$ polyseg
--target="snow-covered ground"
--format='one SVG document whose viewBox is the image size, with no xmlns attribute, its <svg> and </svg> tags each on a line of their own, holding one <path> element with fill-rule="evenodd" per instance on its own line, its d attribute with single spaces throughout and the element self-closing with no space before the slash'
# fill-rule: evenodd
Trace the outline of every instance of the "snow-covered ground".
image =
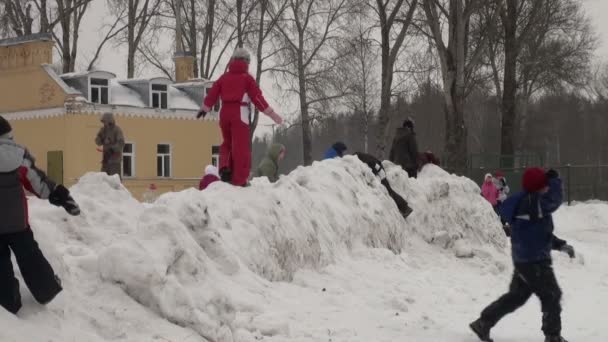
<svg viewBox="0 0 608 342">
<path fill-rule="evenodd" d="M 390 182 L 409 201 L 415 212 L 405 222 L 390 198 L 368 168 L 352 156 L 299 168 L 275 184 L 257 178 L 249 188 L 236 188 L 217 182 L 204 192 L 191 190 L 163 195 L 155 204 L 142 204 L 133 199 L 116 178 L 95 174 L 86 175 L 71 190 L 84 211 L 81 217 L 72 217 L 40 200 L 31 200 L 32 224 L 39 243 L 64 282 L 65 291 L 46 307 L 36 304 L 27 290 L 22 288 L 24 307 L 16 318 L 0 309 L 0 341 L 134 341 L 211 342 L 424 341 L 476 342 L 467 326 L 483 307 L 506 290 L 512 270 L 507 241 L 490 206 L 479 195 L 479 188 L 470 180 L 450 175 L 433 166 L 426 167 L 417 180 L 408 179 L 402 169 L 386 164 Z M 556 274 L 564 291 L 564 336 L 574 341 L 596 342 L 608 341 L 608 252 L 608 203 L 587 203 L 561 209 L 556 215 L 557 235 L 570 241 L 582 257 L 573 260 L 555 253 Z M 516 314 L 508 317 L 492 331 L 497 342 L 541 342 L 539 303 L 534 299 Z"/>
</svg>

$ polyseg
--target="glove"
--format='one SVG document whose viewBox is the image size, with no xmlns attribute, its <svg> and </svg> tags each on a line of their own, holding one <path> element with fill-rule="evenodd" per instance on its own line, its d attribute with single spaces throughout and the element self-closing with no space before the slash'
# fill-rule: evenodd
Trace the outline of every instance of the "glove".
<svg viewBox="0 0 608 342">
<path fill-rule="evenodd" d="M 549 179 L 559 178 L 559 174 L 555 169 L 551 169 L 546 172 L 546 177 Z"/>
<path fill-rule="evenodd" d="M 54 205 L 63 207 L 70 215 L 75 216 L 80 215 L 80 209 L 76 202 L 71 196 L 68 189 L 63 186 L 64 185 L 58 184 L 49 196 L 49 202 Z"/>
<path fill-rule="evenodd" d="M 203 119 L 207 114 L 207 112 L 206 112 L 201 109 L 201 110 L 198 111 L 196 118 L 199 119 L 202 117 Z"/>
<path fill-rule="evenodd" d="M 560 251 L 566 253 L 571 258 L 575 258 L 575 252 L 574 248 L 570 245 L 568 244 L 566 244 L 560 248 Z"/>
</svg>

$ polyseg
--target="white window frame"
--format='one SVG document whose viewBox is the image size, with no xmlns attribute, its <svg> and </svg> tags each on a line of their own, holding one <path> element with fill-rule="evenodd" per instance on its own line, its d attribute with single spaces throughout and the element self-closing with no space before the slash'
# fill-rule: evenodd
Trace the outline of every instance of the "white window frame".
<svg viewBox="0 0 608 342">
<path fill-rule="evenodd" d="M 169 109 L 169 101 L 170 103 L 169 94 L 169 84 L 151 83 L 149 88 L 150 94 L 149 101 L 151 109 L 152 108 L 163 110 L 165 110 Z M 159 98 L 159 107 L 154 107 L 153 104 L 153 98 L 154 94 L 158 94 Z M 167 101 L 166 105 L 166 109 L 162 107 L 162 94 L 165 93 Z M 166 90 L 162 91 L 163 90 L 153 90 L 154 85 L 166 86 Z"/>
<path fill-rule="evenodd" d="M 160 142 L 156 144 L 157 150 L 156 154 L 156 158 L 157 166 L 156 164 L 157 174 L 157 178 L 163 178 L 167 179 L 169 178 L 173 178 L 173 156 L 172 158 L 173 151 L 173 147 L 171 143 L 164 142 Z M 169 176 L 166 176 L 158 175 L 158 157 L 161 156 L 166 156 L 168 155 L 169 157 Z M 168 145 L 169 147 L 169 153 L 167 154 L 158 152 L 158 146 L 161 145 Z M 162 169 L 164 173 L 164 157 L 163 160 L 163 167 Z"/>
<path fill-rule="evenodd" d="M 219 160 L 220 156 L 219 151 L 220 146 L 218 145 L 212 145 L 211 150 L 212 148 L 212 151 L 211 164 L 219 168 Z M 218 151 L 218 153 L 213 153 L 214 146 L 215 147 L 217 147 Z"/>
<path fill-rule="evenodd" d="M 111 101 L 110 80 L 102 77 L 88 77 L 89 95 L 89 100 L 90 102 L 95 104 L 106 105 L 111 103 Z M 101 88 L 107 88 L 108 96 L 108 103 L 101 103 L 102 96 L 101 95 Z M 92 97 L 92 90 L 94 87 L 99 89 L 99 96 L 98 98 L 99 102 L 93 102 Z M 103 85 L 93 85 L 92 83 L 92 79 L 100 79 L 105 80 L 109 83 L 108 84 L 107 86 Z"/>
<path fill-rule="evenodd" d="M 126 155 L 131 157 L 131 165 L 132 169 L 131 176 L 125 176 L 124 173 L 124 161 L 121 161 L 121 174 L 123 178 L 136 178 L 136 146 L 135 142 L 125 141 L 125 146 L 129 143 L 132 147 L 132 152 L 130 153 L 125 153 L 123 148 L 123 159 Z"/>
</svg>

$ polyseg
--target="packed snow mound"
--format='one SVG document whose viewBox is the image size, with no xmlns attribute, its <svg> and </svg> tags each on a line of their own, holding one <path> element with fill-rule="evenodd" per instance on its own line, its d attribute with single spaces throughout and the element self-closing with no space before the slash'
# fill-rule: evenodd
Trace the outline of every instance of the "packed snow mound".
<svg viewBox="0 0 608 342">
<path fill-rule="evenodd" d="M 301 167 L 273 184 L 264 178 L 254 179 L 251 187 L 239 188 L 218 181 L 202 192 L 192 189 L 163 195 L 154 204 L 141 204 L 133 198 L 116 177 L 98 173 L 87 174 L 70 190 L 83 209 L 81 217 L 72 217 L 42 201 L 34 200 L 32 207 L 32 225 L 43 249 L 64 281 L 66 304 L 52 313 L 69 321 L 74 316 L 86 332 L 94 331 L 100 340 L 162 340 L 167 331 L 188 341 L 239 342 L 255 341 L 265 336 L 290 336 L 286 318 L 268 314 L 269 301 L 277 300 L 271 281 L 294 281 L 299 272 L 322 272 L 328 265 L 347 259 L 355 251 L 384 250 L 394 254 L 406 253 L 411 246 L 424 244 L 423 239 L 439 252 L 444 249 L 455 256 L 491 258 L 495 254 L 503 255 L 506 241 L 491 206 L 480 197 L 478 187 L 470 180 L 450 175 L 433 166 L 426 166 L 417 180 L 408 178 L 402 169 L 387 162 L 385 166 L 392 186 L 412 205 L 414 213 L 405 221 L 386 191 L 367 166 L 354 157 L 317 162 L 309 167 Z M 133 336 L 133 324 L 149 327 Z M 70 340 L 73 336 L 60 335 L 60 340 Z M 85 336 L 83 332 L 72 332 L 78 336 Z"/>
</svg>

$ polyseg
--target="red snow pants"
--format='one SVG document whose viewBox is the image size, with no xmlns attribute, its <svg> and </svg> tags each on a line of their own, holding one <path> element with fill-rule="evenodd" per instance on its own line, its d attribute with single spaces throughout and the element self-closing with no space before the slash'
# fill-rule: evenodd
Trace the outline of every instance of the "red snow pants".
<svg viewBox="0 0 608 342">
<path fill-rule="evenodd" d="M 249 177 L 251 166 L 250 131 L 249 124 L 249 106 L 245 106 L 239 103 L 223 103 L 220 113 L 220 125 L 223 141 L 220 147 L 220 162 L 219 169 L 228 168 L 232 170 L 232 184 L 236 186 L 242 186 L 246 185 Z"/>
</svg>

